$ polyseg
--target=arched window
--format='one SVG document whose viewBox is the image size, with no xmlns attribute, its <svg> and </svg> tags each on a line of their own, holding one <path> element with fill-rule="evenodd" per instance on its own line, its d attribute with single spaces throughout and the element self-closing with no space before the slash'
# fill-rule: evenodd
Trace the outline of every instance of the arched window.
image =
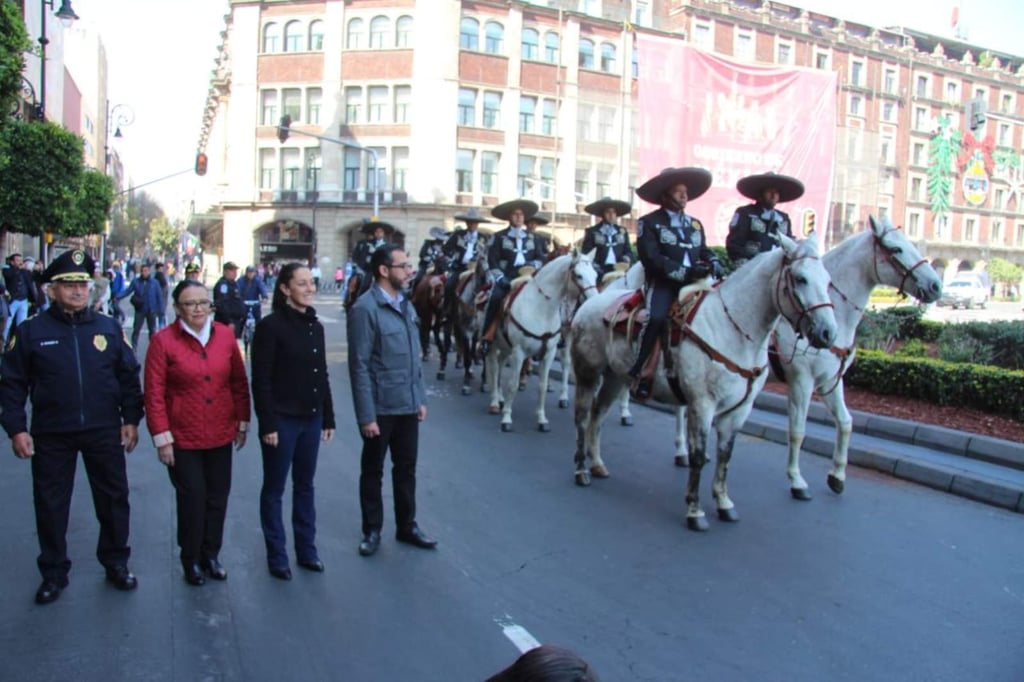
<svg viewBox="0 0 1024 682">
<path fill-rule="evenodd" d="M 324 34 L 323 29 L 323 21 L 315 20 L 310 23 L 308 34 L 309 34 L 309 51 L 322 51 Z"/>
<path fill-rule="evenodd" d="M 346 39 L 346 49 L 364 49 L 364 21 L 360 18 L 353 18 L 348 23 Z"/>
<path fill-rule="evenodd" d="M 539 34 L 535 29 L 527 28 L 522 31 L 521 50 L 523 59 L 535 60 L 539 59 Z"/>
<path fill-rule="evenodd" d="M 588 39 L 581 39 L 579 43 L 579 58 L 578 63 L 581 68 L 594 69 L 594 43 Z"/>
<path fill-rule="evenodd" d="M 269 23 L 264 26 L 263 35 L 263 44 L 262 51 L 265 53 L 273 53 L 279 51 L 279 26 L 275 23 Z"/>
<path fill-rule="evenodd" d="M 503 51 L 503 40 L 504 30 L 502 24 L 492 21 L 486 22 L 485 32 L 486 38 L 485 51 L 494 54 L 501 54 Z"/>
<path fill-rule="evenodd" d="M 556 33 L 548 31 L 545 35 L 544 60 L 550 63 L 558 63 L 559 41 L 559 37 Z"/>
<path fill-rule="evenodd" d="M 369 47 L 378 49 L 383 48 L 390 33 L 390 19 L 385 16 L 377 16 L 372 19 L 370 24 Z"/>
<path fill-rule="evenodd" d="M 612 73 L 616 72 L 616 47 L 609 43 L 601 43 L 601 70 L 605 72 Z"/>
<path fill-rule="evenodd" d="M 479 50 L 479 23 L 474 19 L 467 17 L 463 17 L 460 23 L 460 41 L 459 43 L 460 49 L 471 50 Z"/>
<path fill-rule="evenodd" d="M 284 52 L 297 52 L 303 50 L 303 35 L 302 26 L 299 21 L 290 21 L 285 25 L 284 44 Z"/>
<path fill-rule="evenodd" d="M 395 39 L 395 47 L 401 48 L 410 46 L 413 27 L 413 18 L 410 16 L 400 16 L 396 22 Z"/>
</svg>

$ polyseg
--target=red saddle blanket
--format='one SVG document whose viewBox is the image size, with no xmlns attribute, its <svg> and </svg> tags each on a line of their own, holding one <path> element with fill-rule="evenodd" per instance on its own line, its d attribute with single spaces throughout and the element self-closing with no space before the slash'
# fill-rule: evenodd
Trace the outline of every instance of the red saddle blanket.
<svg viewBox="0 0 1024 682">
<path fill-rule="evenodd" d="M 636 341 L 639 337 L 643 327 L 649 317 L 649 313 L 645 306 L 645 298 L 643 290 L 634 290 L 616 298 L 606 309 L 603 316 L 606 324 L 611 327 L 616 334 L 628 335 L 631 340 Z M 675 347 L 681 340 L 684 327 L 692 320 L 707 291 L 703 289 L 685 291 L 681 300 L 673 302 L 668 313 L 670 332 L 670 344 Z"/>
</svg>

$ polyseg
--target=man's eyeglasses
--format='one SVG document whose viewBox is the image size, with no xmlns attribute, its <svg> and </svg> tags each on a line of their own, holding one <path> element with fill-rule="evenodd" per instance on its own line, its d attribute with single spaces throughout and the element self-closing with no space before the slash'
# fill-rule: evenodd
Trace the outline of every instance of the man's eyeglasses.
<svg viewBox="0 0 1024 682">
<path fill-rule="evenodd" d="M 190 308 L 194 310 L 202 309 L 210 307 L 212 301 L 208 300 L 197 300 L 193 301 L 179 301 L 177 304 L 184 308 Z"/>
<path fill-rule="evenodd" d="M 390 268 L 401 268 L 407 270 L 412 270 L 416 267 L 410 262 L 405 262 L 398 264 L 394 264 L 387 266 Z"/>
</svg>

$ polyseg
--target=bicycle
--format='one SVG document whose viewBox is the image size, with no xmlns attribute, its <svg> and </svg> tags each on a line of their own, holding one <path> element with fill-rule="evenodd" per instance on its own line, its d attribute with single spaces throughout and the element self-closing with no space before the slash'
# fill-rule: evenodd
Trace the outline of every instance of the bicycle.
<svg viewBox="0 0 1024 682">
<path fill-rule="evenodd" d="M 251 346 L 255 330 L 256 323 L 255 310 L 260 304 L 260 300 L 245 300 L 244 304 L 246 308 L 246 316 L 242 331 L 242 339 L 245 359 L 249 359 L 249 350 Z"/>
</svg>

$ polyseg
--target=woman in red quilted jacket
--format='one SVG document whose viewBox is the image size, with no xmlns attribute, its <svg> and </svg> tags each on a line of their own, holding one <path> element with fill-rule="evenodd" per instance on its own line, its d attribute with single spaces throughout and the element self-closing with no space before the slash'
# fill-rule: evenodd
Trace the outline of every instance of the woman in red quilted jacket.
<svg viewBox="0 0 1024 682">
<path fill-rule="evenodd" d="M 250 417 L 250 399 L 244 363 L 232 327 L 211 320 L 211 295 L 202 283 L 186 279 L 177 284 L 172 294 L 176 321 L 153 336 L 146 354 L 145 367 L 145 400 L 147 425 L 158 451 L 159 460 L 166 464 L 176 492 L 179 548 L 185 579 L 191 586 L 205 583 L 204 572 L 215 580 L 226 580 L 227 574 L 217 557 L 221 548 L 232 469 L 232 445 L 239 449 L 244 445 Z"/>
</svg>

